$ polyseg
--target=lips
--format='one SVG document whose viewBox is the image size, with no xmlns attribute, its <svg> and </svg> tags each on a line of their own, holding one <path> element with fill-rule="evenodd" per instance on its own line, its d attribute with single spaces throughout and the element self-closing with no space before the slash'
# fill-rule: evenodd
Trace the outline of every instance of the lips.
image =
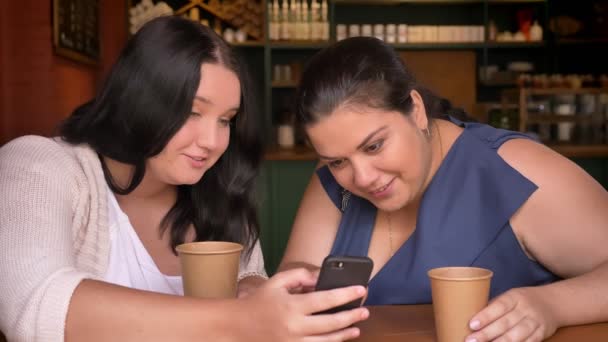
<svg viewBox="0 0 608 342">
<path fill-rule="evenodd" d="M 381 193 L 387 189 L 392 184 L 393 180 L 391 180 L 383 186 L 375 189 L 369 192 L 373 195 L 376 195 Z"/>
<path fill-rule="evenodd" d="M 196 169 L 203 169 L 207 163 L 206 162 L 208 158 L 208 156 L 194 155 L 184 154 L 184 155 L 189 161 L 190 166 Z"/>
<path fill-rule="evenodd" d="M 387 189 L 389 185 L 388 183 L 387 185 L 386 185 L 371 192 L 373 194 L 379 193 Z"/>
<path fill-rule="evenodd" d="M 185 154 L 186 157 L 187 155 L 187 157 L 192 159 L 196 161 L 203 161 L 207 159 L 207 157 L 205 156 L 195 155 L 191 155 Z"/>
</svg>

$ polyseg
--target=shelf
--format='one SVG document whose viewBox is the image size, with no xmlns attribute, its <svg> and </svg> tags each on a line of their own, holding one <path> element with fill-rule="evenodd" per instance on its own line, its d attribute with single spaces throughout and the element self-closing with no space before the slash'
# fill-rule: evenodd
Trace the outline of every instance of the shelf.
<svg viewBox="0 0 608 342">
<path fill-rule="evenodd" d="M 272 82 L 271 87 L 274 88 L 296 88 L 298 84 L 297 82 L 293 81 L 279 81 L 275 82 Z"/>
<path fill-rule="evenodd" d="M 510 90 L 510 92 L 517 92 L 521 91 L 526 93 L 526 95 L 550 95 L 581 94 L 591 94 L 608 93 L 608 88 L 518 88 Z"/>
<path fill-rule="evenodd" d="M 283 161 L 306 160 L 317 160 L 318 157 L 315 151 L 309 147 L 305 146 L 295 146 L 292 148 L 282 148 L 278 146 L 272 146 L 265 151 L 264 160 L 275 161 Z"/>
<path fill-rule="evenodd" d="M 231 46 L 236 47 L 264 47 L 265 45 L 263 41 L 255 41 L 251 40 L 251 41 L 240 42 L 236 42 L 230 43 Z"/>
<path fill-rule="evenodd" d="M 546 114 L 542 114 L 528 113 L 527 123 L 530 124 L 546 123 L 569 122 L 588 122 L 593 120 L 593 114 L 580 114 L 568 115 Z"/>
<path fill-rule="evenodd" d="M 347 4 L 376 5 L 388 5 L 395 4 L 393 5 L 404 4 L 463 4 L 480 3 L 484 3 L 484 0 L 334 0 L 333 2 L 336 4 Z"/>
<path fill-rule="evenodd" d="M 331 43 L 327 41 L 273 41 L 268 44 L 271 49 L 320 49 L 329 46 Z"/>
<path fill-rule="evenodd" d="M 487 87 L 517 87 L 517 83 L 514 81 L 485 81 L 479 80 L 478 82 L 480 86 Z"/>
<path fill-rule="evenodd" d="M 608 37 L 599 37 L 597 38 L 560 38 L 556 39 L 556 44 L 559 45 L 585 45 L 604 44 L 608 44 Z"/>
<path fill-rule="evenodd" d="M 532 42 L 522 42 L 509 41 L 505 42 L 488 42 L 484 45 L 488 48 L 493 49 L 510 48 L 508 49 L 515 48 L 538 48 L 545 47 L 546 43 L 544 41 Z"/>
<path fill-rule="evenodd" d="M 488 0 L 487 2 L 490 4 L 512 4 L 531 3 L 545 3 L 549 0 Z"/>
<path fill-rule="evenodd" d="M 536 3 L 544 3 L 548 0 L 332 0 L 336 4 L 357 4 L 370 5 L 413 4 L 432 4 L 451 5 L 484 3 L 495 4 L 505 4 Z"/>
<path fill-rule="evenodd" d="M 403 50 L 446 50 L 469 49 L 480 49 L 484 47 L 484 43 L 480 42 L 463 43 L 429 42 L 422 42 L 418 43 L 401 43 L 389 44 L 396 49 Z"/>
<path fill-rule="evenodd" d="M 599 158 L 608 157 L 608 144 L 594 145 L 582 145 L 560 144 L 548 144 L 547 146 L 559 153 L 569 158 L 573 157 L 578 158 Z"/>
</svg>

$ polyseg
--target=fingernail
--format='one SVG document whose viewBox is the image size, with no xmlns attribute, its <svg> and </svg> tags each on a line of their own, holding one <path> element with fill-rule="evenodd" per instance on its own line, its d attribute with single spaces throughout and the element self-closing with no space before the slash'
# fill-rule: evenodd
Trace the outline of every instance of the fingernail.
<svg viewBox="0 0 608 342">
<path fill-rule="evenodd" d="M 363 319 L 367 319 L 369 316 L 369 311 L 366 309 L 364 309 L 361 314 L 361 318 Z"/>
<path fill-rule="evenodd" d="M 480 327 L 480 321 L 476 320 L 474 320 L 470 322 L 470 329 L 475 330 L 479 329 Z M 468 339 L 467 342 L 477 342 L 474 339 L 470 341 Z"/>
<path fill-rule="evenodd" d="M 467 342 L 477 342 L 477 339 L 475 338 L 468 338 L 464 341 Z"/>
</svg>

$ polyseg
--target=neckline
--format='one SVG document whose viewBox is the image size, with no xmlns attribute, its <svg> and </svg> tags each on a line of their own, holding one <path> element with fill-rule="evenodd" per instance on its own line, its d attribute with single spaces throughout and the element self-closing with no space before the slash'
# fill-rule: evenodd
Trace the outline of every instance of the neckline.
<svg viewBox="0 0 608 342">
<path fill-rule="evenodd" d="M 416 225 L 411 235 L 396 249 L 394 253 L 387 261 L 369 281 L 370 284 L 389 268 L 394 259 L 398 259 L 398 255 L 402 254 L 407 245 L 411 245 L 418 235 L 420 230 L 425 228 L 421 227 L 420 211 L 423 207 L 427 193 L 431 190 L 441 177 L 447 168 L 446 164 L 449 159 L 453 158 L 454 152 L 458 146 L 462 144 L 463 137 L 468 127 L 464 122 L 456 121 L 450 116 L 450 122 L 462 127 L 463 127 L 463 131 L 458 136 L 448 150 L 424 192 L 421 199 L 417 214 Z M 377 220 L 378 210 L 374 205 L 367 201 L 364 202 L 373 209 L 372 221 L 369 236 L 367 240 L 366 255 L 368 254 L 375 221 Z"/>
<path fill-rule="evenodd" d="M 128 217 L 120 207 L 114 194 L 106 183 L 108 190 L 108 194 L 110 198 L 110 204 L 116 216 L 117 221 L 122 221 L 124 227 L 128 229 L 128 233 L 136 245 L 137 250 L 142 252 L 136 253 L 145 259 L 143 263 L 140 263 L 140 267 L 159 274 L 169 281 L 174 280 L 181 280 L 182 276 L 180 275 L 168 275 L 161 272 L 136 232 Z"/>
</svg>

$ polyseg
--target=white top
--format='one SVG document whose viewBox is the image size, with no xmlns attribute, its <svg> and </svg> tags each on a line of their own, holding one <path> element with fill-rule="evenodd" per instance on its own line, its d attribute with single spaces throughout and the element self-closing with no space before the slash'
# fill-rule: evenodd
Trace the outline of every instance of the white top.
<svg viewBox="0 0 608 342">
<path fill-rule="evenodd" d="M 108 187 L 108 218 L 110 238 L 110 253 L 108 267 L 102 280 L 115 284 L 136 289 L 175 295 L 183 295 L 182 276 L 167 276 L 160 271 L 144 246 L 125 213 L 121 209 L 112 191 Z"/>
</svg>

